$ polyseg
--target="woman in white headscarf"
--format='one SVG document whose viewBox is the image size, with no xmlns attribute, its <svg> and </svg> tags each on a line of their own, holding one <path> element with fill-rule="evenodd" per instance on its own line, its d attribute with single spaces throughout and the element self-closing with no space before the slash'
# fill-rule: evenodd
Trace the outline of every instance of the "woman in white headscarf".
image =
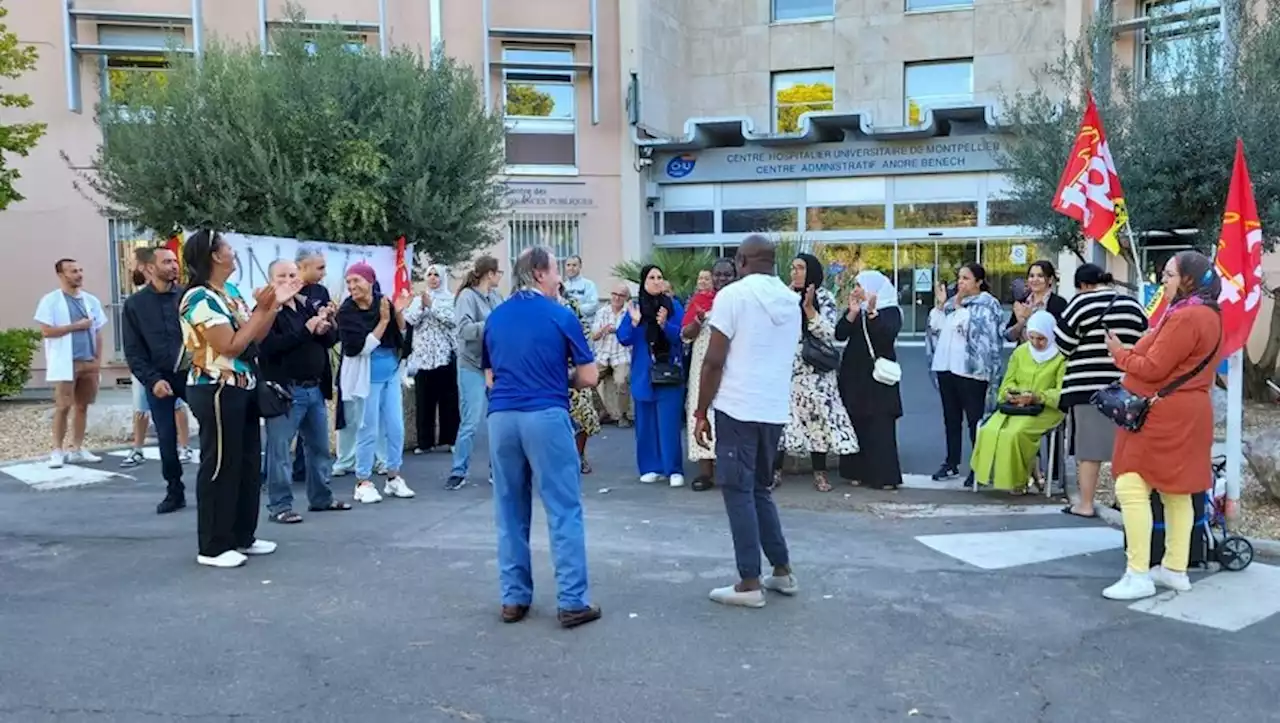
<svg viewBox="0 0 1280 723">
<path fill-rule="evenodd" d="M 841 456 L 839 470 L 840 476 L 853 484 L 879 489 L 896 489 L 902 481 L 896 436 L 896 420 L 903 415 L 899 385 L 879 382 L 873 376 L 876 359 L 880 358 L 896 362 L 895 342 L 903 323 L 897 291 L 892 282 L 879 271 L 867 270 L 858 274 L 848 300 L 848 308 L 838 321 L 835 330 L 835 339 L 846 343 L 838 378 L 841 397 L 859 441 L 860 450 L 854 454 Z"/>
<path fill-rule="evenodd" d="M 1063 414 L 1058 407 L 1066 364 L 1066 358 L 1059 353 L 1055 338 L 1055 317 L 1042 309 L 1030 315 L 1026 324 L 1027 343 L 1018 346 L 1010 357 L 1006 373 L 998 391 L 999 410 L 979 427 L 970 464 L 977 483 L 1020 494 L 1024 494 L 1031 474 L 1039 475 L 1039 469 L 1034 469 L 1041 438 L 1063 420 Z"/>
<path fill-rule="evenodd" d="M 458 388 L 456 378 L 456 341 L 454 315 L 454 296 L 448 288 L 446 267 L 433 263 L 426 268 L 427 289 L 414 298 L 403 317 L 412 330 L 411 352 L 407 362 L 407 372 L 414 376 L 417 443 L 415 453 L 427 452 L 438 446 L 449 452 L 456 439 L 460 421 Z M 437 413 L 439 421 L 438 431 L 436 425 Z"/>
</svg>

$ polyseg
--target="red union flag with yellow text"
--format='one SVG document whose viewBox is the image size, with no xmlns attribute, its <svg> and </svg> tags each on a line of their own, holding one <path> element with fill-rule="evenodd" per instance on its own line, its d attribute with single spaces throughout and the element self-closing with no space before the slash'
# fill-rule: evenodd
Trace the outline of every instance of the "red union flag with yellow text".
<svg viewBox="0 0 1280 723">
<path fill-rule="evenodd" d="M 1252 185 L 1247 168 L 1242 141 L 1238 139 L 1234 163 L 1214 265 L 1222 281 L 1222 290 L 1219 298 L 1224 332 L 1222 347 L 1223 356 L 1229 355 L 1245 346 L 1259 311 L 1263 292 L 1262 263 L 1263 236 Z"/>
<path fill-rule="evenodd" d="M 397 240 L 395 256 L 395 273 L 393 294 L 393 298 L 399 298 L 402 294 L 411 293 L 411 281 L 409 272 L 406 261 L 406 240 L 403 235 Z"/>
<path fill-rule="evenodd" d="M 1120 255 L 1118 233 L 1128 219 L 1120 182 L 1093 97 L 1089 94 L 1081 126 L 1060 181 L 1053 203 L 1054 210 L 1079 222 L 1084 236 L 1100 244 L 1112 254 Z"/>
</svg>

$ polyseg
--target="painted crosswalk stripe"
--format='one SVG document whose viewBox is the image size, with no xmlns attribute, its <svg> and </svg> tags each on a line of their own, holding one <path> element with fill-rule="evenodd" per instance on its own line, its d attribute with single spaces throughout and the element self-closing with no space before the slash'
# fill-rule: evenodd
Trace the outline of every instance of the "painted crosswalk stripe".
<svg viewBox="0 0 1280 723">
<path fill-rule="evenodd" d="M 953 517 L 1029 516 L 1050 515 L 1061 515 L 1061 505 L 973 504 L 920 504 L 898 503 L 875 503 L 868 506 L 869 511 L 883 516 L 910 519 L 946 518 Z"/>
<path fill-rule="evenodd" d="M 81 487 L 118 479 L 134 479 L 130 476 L 98 468 L 74 465 L 69 464 L 57 469 L 50 468 L 47 462 L 25 463 L 0 467 L 0 471 L 39 491 L 45 491 Z"/>
<path fill-rule="evenodd" d="M 1123 544 L 1123 533 L 1115 528 L 1097 526 L 1003 531 L 996 532 L 964 533 L 916 536 L 916 540 L 939 552 L 981 569 L 995 570 L 1051 561 L 1064 558 L 1121 548 Z"/>
<path fill-rule="evenodd" d="M 1230 632 L 1236 632 L 1268 618 L 1280 612 L 1280 567 L 1254 563 L 1241 572 L 1219 572 L 1200 579 L 1194 579 L 1192 591 L 1185 593 L 1166 592 L 1154 597 L 1138 601 L 1128 606 L 1131 610 Z"/>
</svg>

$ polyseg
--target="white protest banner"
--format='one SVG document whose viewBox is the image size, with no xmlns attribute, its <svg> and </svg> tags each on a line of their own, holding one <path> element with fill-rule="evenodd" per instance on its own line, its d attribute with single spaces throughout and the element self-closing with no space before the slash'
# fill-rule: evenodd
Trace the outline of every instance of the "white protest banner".
<svg viewBox="0 0 1280 723">
<path fill-rule="evenodd" d="M 271 263 L 278 259 L 294 260 L 300 245 L 306 244 L 318 247 L 326 258 L 326 273 L 323 282 L 334 300 L 339 302 L 346 297 L 345 270 L 357 262 L 365 262 L 374 268 L 378 282 L 384 293 L 390 293 L 395 284 L 396 252 L 394 247 L 353 245 L 319 241 L 301 241 L 297 239 L 225 233 L 221 237 L 235 250 L 236 269 L 228 280 L 238 287 L 245 298 L 252 305 L 252 291 L 266 284 L 269 279 L 267 271 Z M 412 275 L 412 246 L 406 246 L 405 264 Z"/>
</svg>

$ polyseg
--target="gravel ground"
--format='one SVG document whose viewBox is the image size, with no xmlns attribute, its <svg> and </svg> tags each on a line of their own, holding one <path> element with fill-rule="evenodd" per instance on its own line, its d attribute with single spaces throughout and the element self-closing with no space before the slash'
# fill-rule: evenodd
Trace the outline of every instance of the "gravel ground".
<svg viewBox="0 0 1280 723">
<path fill-rule="evenodd" d="M 0 403 L 0 461 L 23 460 L 46 456 L 50 453 L 51 435 L 46 418 L 53 406 L 51 402 L 4 401 Z M 85 446 L 91 450 L 117 446 L 130 442 L 129 435 L 122 435 L 117 438 L 103 438 L 86 436 Z"/>
</svg>

